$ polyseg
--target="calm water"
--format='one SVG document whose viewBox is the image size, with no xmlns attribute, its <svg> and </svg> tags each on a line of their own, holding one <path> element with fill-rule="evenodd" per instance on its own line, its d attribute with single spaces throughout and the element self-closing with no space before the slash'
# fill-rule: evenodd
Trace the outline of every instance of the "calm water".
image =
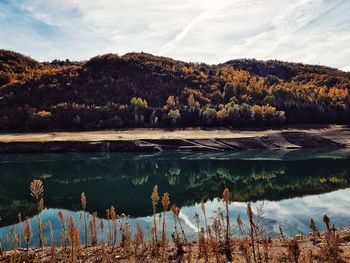
<svg viewBox="0 0 350 263">
<path fill-rule="evenodd" d="M 322 216 L 327 213 L 336 226 L 350 225 L 350 150 L 279 150 L 214 153 L 196 153 L 122 154 L 118 153 L 94 154 L 85 153 L 79 154 L 0 155 L 0 238 L 4 247 L 7 242 L 6 237 L 12 225 L 16 224 L 18 213 L 33 217 L 32 227 L 35 234 L 36 216 L 35 203 L 29 192 L 29 184 L 34 178 L 43 180 L 45 188 L 44 196 L 46 208 L 42 214 L 44 223 L 51 221 L 57 238 L 61 230 L 57 215 L 57 211 L 64 211 L 79 221 L 80 211 L 80 195 L 84 190 L 88 199 L 88 208 L 90 212 L 97 211 L 99 216 L 103 219 L 106 209 L 113 205 L 119 214 L 124 213 L 129 215 L 128 222 L 133 226 L 140 224 L 147 232 L 152 224 L 150 194 L 154 185 L 158 185 L 160 193 L 169 192 L 171 201 L 181 208 L 181 219 L 188 237 L 195 235 L 194 218 L 195 213 L 201 214 L 200 201 L 205 200 L 207 214 L 210 220 L 216 215 L 218 210 L 223 208 L 222 203 L 219 199 L 225 186 L 233 192 L 234 200 L 230 206 L 230 212 L 234 219 L 240 214 L 245 221 L 245 209 L 247 201 L 254 201 L 254 207 L 263 206 L 265 220 L 273 232 L 280 224 L 289 235 L 308 231 L 309 220 L 312 216 L 322 229 Z M 169 214 L 169 233 L 173 230 Z M 33 237 L 32 245 L 37 244 L 37 239 Z"/>
</svg>

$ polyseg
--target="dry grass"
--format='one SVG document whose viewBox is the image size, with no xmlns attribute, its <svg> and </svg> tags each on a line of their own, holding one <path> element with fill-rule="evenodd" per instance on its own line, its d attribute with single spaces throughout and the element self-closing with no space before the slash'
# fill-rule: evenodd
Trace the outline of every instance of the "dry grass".
<svg viewBox="0 0 350 263">
<path fill-rule="evenodd" d="M 248 225 L 244 225 L 239 216 L 235 225 L 229 215 L 229 205 L 232 195 L 227 187 L 223 192 L 222 199 L 226 210 L 218 213 L 212 224 L 208 225 L 204 203 L 201 204 L 202 216 L 196 214 L 194 218 L 197 226 L 197 240 L 188 242 L 179 217 L 180 209 L 174 203 L 171 207 L 169 193 L 163 193 L 161 201 L 158 192 L 158 187 L 154 186 L 151 196 L 151 202 L 154 213 L 154 225 L 150 231 L 150 241 L 146 240 L 144 230 L 138 225 L 133 232 L 125 215 L 117 215 L 113 206 L 106 211 L 108 227 L 101 219 L 98 223 L 97 212 L 93 213 L 92 218 L 84 217 L 88 224 L 89 232 L 85 223 L 83 231 L 88 231 L 88 244 L 81 244 L 79 225 L 82 217 L 77 221 L 61 212 L 57 213 L 63 229 L 60 234 L 61 246 L 56 247 L 54 235 L 51 222 L 48 222 L 50 233 L 50 246 L 45 247 L 41 242 L 42 234 L 39 228 L 39 248 L 30 248 L 30 243 L 33 237 L 31 226 L 31 219 L 27 218 L 22 223 L 22 233 L 12 230 L 13 248 L 9 251 L 3 251 L 0 247 L 0 262 L 162 262 L 259 262 L 263 263 L 284 262 L 306 263 L 317 262 L 326 262 L 341 263 L 350 261 L 350 228 L 337 229 L 332 225 L 329 217 L 325 215 L 323 220 L 327 230 L 320 234 L 312 218 L 310 228 L 311 234 L 290 238 L 285 237 L 282 227 L 280 230 L 281 238 L 272 238 L 268 235 L 262 220 L 263 212 L 261 208 L 254 209 L 249 202 L 247 206 Z M 30 189 L 37 202 L 39 215 L 43 208 L 40 202 L 43 192 L 43 183 L 36 180 L 31 185 Z M 170 241 L 165 229 L 169 226 L 166 218 L 167 213 L 172 213 L 174 230 Z M 83 211 L 86 212 L 87 202 L 86 195 L 82 192 L 81 199 Z M 107 240 L 97 238 L 99 231 L 102 235 L 106 232 Z M 240 236 L 233 236 L 233 228 L 240 230 Z M 159 221 L 157 222 L 157 209 L 161 207 Z M 24 240 L 25 248 L 21 248 L 21 240 Z M 201 227 L 201 220 L 204 220 L 205 227 Z M 157 236 L 161 229 L 161 239 Z M 118 239 L 118 229 L 120 234 Z"/>
</svg>

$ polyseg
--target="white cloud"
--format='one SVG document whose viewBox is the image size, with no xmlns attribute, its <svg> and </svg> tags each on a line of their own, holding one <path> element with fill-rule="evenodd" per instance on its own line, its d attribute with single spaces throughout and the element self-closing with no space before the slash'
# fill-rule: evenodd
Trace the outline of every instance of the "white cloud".
<svg viewBox="0 0 350 263">
<path fill-rule="evenodd" d="M 350 66 L 346 66 L 341 70 L 348 72 L 350 72 Z"/>
<path fill-rule="evenodd" d="M 350 193 L 350 188 L 346 189 L 340 190 L 323 194 L 292 198 L 279 201 L 257 201 L 252 204 L 253 210 L 256 211 L 258 207 L 263 207 L 265 220 L 269 221 L 271 225 L 278 231 L 278 226 L 282 226 L 287 233 L 294 235 L 301 232 L 308 233 L 310 230 L 309 226 L 311 217 L 321 226 L 321 230 L 325 228 L 322 222 L 323 215 L 326 214 L 331 217 L 332 223 L 336 226 L 345 226 L 350 224 L 349 215 L 350 217 L 350 211 L 346 208 L 348 203 L 348 196 Z M 238 214 L 246 225 L 247 223 L 246 208 L 247 202 L 232 202 L 229 208 L 231 218 L 237 218 Z M 219 208 L 223 211 L 225 210 L 222 200 L 213 200 L 205 203 L 207 217 L 208 217 L 210 221 L 217 216 L 217 212 Z M 195 213 L 202 215 L 201 210 L 201 204 L 195 204 L 197 205 L 182 208 L 181 210 L 193 221 L 193 217 Z"/>
<path fill-rule="evenodd" d="M 176 0 L 172 1 L 160 0 L 131 0 L 127 1 L 115 0 L 96 1 L 92 0 L 63 0 L 49 1 L 29 0 L 23 2 L 9 1 L 7 5 L 20 11 L 22 17 L 27 17 L 27 22 L 16 21 L 12 24 L 0 25 L 0 42 L 2 48 L 15 49 L 41 60 L 48 60 L 56 58 L 87 59 L 97 54 L 112 52 L 121 54 L 133 51 L 143 51 L 189 61 L 197 61 L 211 63 L 219 63 L 235 58 L 277 59 L 315 64 L 323 64 L 343 69 L 347 67 L 350 56 L 350 20 L 350 1 L 340 0 L 303 0 L 287 1 L 273 0 Z M 0 12 L 0 22 L 4 20 L 15 16 L 9 8 Z M 44 33 L 40 27 L 47 27 Z"/>
</svg>

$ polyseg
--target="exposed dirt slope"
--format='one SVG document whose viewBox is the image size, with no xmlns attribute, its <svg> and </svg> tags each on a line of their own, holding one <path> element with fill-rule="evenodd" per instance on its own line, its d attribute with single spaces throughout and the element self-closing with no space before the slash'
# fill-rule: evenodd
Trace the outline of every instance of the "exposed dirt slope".
<svg viewBox="0 0 350 263">
<path fill-rule="evenodd" d="M 225 129 L 217 130 L 186 129 L 173 131 L 157 129 L 136 129 L 116 131 L 65 132 L 43 133 L 21 133 L 17 134 L 13 133 L 0 134 L 0 152 L 4 153 L 17 152 L 55 152 L 86 151 L 150 151 L 173 150 L 189 150 L 193 151 L 214 150 L 222 151 L 228 150 L 303 148 L 342 147 L 350 147 L 350 130 L 347 126 L 334 125 L 332 126 L 318 127 L 304 126 L 296 128 L 271 129 L 263 130 L 227 130 Z"/>
</svg>

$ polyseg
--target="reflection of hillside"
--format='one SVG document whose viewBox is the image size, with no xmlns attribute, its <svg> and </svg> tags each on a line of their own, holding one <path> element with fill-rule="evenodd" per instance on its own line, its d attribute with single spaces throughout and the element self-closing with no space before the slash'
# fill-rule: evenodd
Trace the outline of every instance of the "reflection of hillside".
<svg viewBox="0 0 350 263">
<path fill-rule="evenodd" d="M 270 160 L 274 158 L 261 160 L 252 158 L 241 159 L 217 158 L 212 153 L 210 158 L 198 158 L 194 156 L 186 156 L 178 154 L 143 157 L 132 155 L 115 154 L 101 155 L 38 155 L 29 159 L 21 158 L 2 161 L 0 173 L 0 214 L 2 218 L 1 225 L 15 221 L 18 213 L 31 214 L 34 208 L 34 204 L 28 190 L 28 186 L 33 178 L 40 178 L 44 181 L 45 189 L 45 202 L 48 207 L 66 208 L 76 210 L 80 209 L 80 192 L 85 191 L 88 198 L 88 209 L 92 211 L 97 210 L 102 215 L 109 206 L 114 205 L 119 212 L 125 212 L 133 216 L 140 216 L 150 214 L 151 210 L 149 197 L 152 187 L 157 184 L 161 192 L 169 192 L 173 202 L 180 206 L 193 204 L 203 198 L 212 199 L 219 196 L 224 187 L 228 187 L 233 190 L 235 200 L 253 200 L 262 199 L 277 200 L 309 194 L 316 194 L 350 186 L 350 175 L 349 158 L 335 159 L 330 158 L 314 159 L 293 158 L 293 161 L 286 159 Z"/>
</svg>

